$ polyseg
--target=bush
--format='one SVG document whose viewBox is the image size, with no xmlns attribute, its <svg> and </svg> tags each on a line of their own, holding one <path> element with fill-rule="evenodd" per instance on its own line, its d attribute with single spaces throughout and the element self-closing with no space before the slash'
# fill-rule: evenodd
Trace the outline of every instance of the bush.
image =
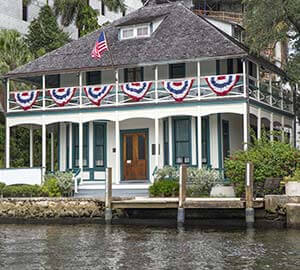
<svg viewBox="0 0 300 270">
<path fill-rule="evenodd" d="M 57 178 L 53 175 L 46 175 L 45 177 L 45 181 L 41 189 L 42 191 L 43 196 L 53 197 L 57 197 L 61 196 L 61 190 L 58 184 L 58 182 Z"/>
<path fill-rule="evenodd" d="M 155 181 L 168 180 L 178 181 L 179 179 L 179 172 L 178 168 L 173 167 L 169 166 L 165 166 L 162 168 L 157 170 L 154 176 L 155 180 Z"/>
<path fill-rule="evenodd" d="M 4 197 L 37 197 L 41 196 L 41 190 L 40 186 L 36 185 L 18 184 L 14 184 L 16 185 L 9 185 L 4 187 L 2 191 Z"/>
<path fill-rule="evenodd" d="M 67 195 L 71 193 L 72 192 L 73 184 L 73 176 L 72 172 L 59 172 L 59 171 L 54 174 L 54 175 L 57 180 L 58 185 L 60 189 L 60 191 L 63 195 Z"/>
<path fill-rule="evenodd" d="M 297 168 L 294 173 L 293 176 L 289 175 L 291 176 L 284 177 L 284 182 L 288 182 L 291 181 L 296 182 L 300 182 L 300 168 Z M 0 189 L 1 191 L 1 186 Z"/>
<path fill-rule="evenodd" d="M 3 189 L 5 188 L 6 184 L 2 182 L 0 182 L 0 198 L 3 193 Z"/>
<path fill-rule="evenodd" d="M 289 144 L 278 141 L 270 142 L 267 137 L 265 133 L 260 140 L 253 138 L 254 142 L 250 147 L 248 151 L 238 151 L 229 158 L 225 160 L 225 175 L 234 185 L 237 196 L 242 196 L 245 188 L 245 180 L 246 162 L 252 162 L 254 166 L 254 176 L 255 196 L 264 196 L 265 193 L 264 186 L 265 179 L 270 177 L 277 178 L 282 178 L 289 175 L 292 175 L 296 169 L 298 163 L 300 165 L 300 151 Z"/>
<path fill-rule="evenodd" d="M 179 192 L 179 183 L 173 180 L 166 179 L 161 179 L 160 181 L 156 181 L 151 187 L 150 185 L 149 192 L 151 197 L 174 197 L 178 196 Z"/>
<path fill-rule="evenodd" d="M 217 183 L 222 181 L 222 179 L 219 172 L 215 170 L 203 168 L 202 169 L 192 168 L 188 168 L 188 182 L 187 195 L 190 197 L 198 197 L 209 196 L 210 194 L 211 188 Z"/>
</svg>

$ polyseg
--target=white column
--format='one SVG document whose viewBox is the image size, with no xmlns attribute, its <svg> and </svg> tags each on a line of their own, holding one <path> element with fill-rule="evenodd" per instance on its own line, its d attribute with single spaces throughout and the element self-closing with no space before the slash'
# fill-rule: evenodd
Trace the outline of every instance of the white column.
<svg viewBox="0 0 300 270">
<path fill-rule="evenodd" d="M 172 166 L 173 166 L 173 144 L 172 123 L 172 117 L 168 117 L 168 123 L 169 133 L 168 131 L 169 135 L 169 165 Z"/>
<path fill-rule="evenodd" d="M 159 66 L 155 65 L 155 102 L 158 103 L 158 97 L 159 99 L 158 92 L 158 67 Z"/>
<path fill-rule="evenodd" d="M 191 144 L 192 146 L 196 146 L 197 135 L 196 132 L 197 118 L 193 116 L 191 118 Z M 193 165 L 197 165 L 197 148 L 195 147 L 191 147 L 191 164 Z"/>
<path fill-rule="evenodd" d="M 283 115 L 281 118 L 281 125 L 282 133 L 281 138 L 283 143 L 285 140 L 285 118 Z"/>
<path fill-rule="evenodd" d="M 243 130 L 244 146 L 244 151 L 247 151 L 248 150 L 249 136 L 249 129 L 248 131 L 249 122 L 248 124 L 249 119 L 248 115 L 247 104 L 245 104 L 243 116 Z"/>
<path fill-rule="evenodd" d="M 258 98 L 256 99 L 260 100 L 260 68 L 259 64 L 255 65 L 257 66 L 257 83 L 258 93 L 257 91 Z"/>
<path fill-rule="evenodd" d="M 8 113 L 10 110 L 10 105 L 9 101 L 10 97 L 10 79 L 7 79 L 6 86 L 6 109 Z"/>
<path fill-rule="evenodd" d="M 159 157 L 159 119 L 157 118 L 155 118 L 155 167 L 158 167 Z"/>
<path fill-rule="evenodd" d="M 115 159 L 115 175 L 116 177 L 115 182 L 118 184 L 120 181 L 120 133 L 119 120 L 116 120 L 115 125 L 115 144 L 116 148 Z"/>
<path fill-rule="evenodd" d="M 94 129 L 93 122 L 94 121 L 90 121 L 89 124 L 89 136 L 88 134 L 89 138 L 89 168 L 94 168 L 94 138 L 93 133 L 94 135 L 93 127 Z"/>
<path fill-rule="evenodd" d="M 197 88 L 198 92 L 198 99 L 200 99 L 201 94 L 201 90 L 200 86 L 201 82 L 201 65 L 200 61 L 197 61 L 197 74 L 198 86 L 198 90 Z"/>
<path fill-rule="evenodd" d="M 79 99 L 80 107 L 82 107 L 83 101 L 82 97 L 83 95 L 82 96 L 83 92 L 83 72 L 79 72 Z"/>
<path fill-rule="evenodd" d="M 273 102 L 272 97 L 272 80 L 271 75 L 272 75 L 270 72 L 269 77 L 270 75 L 269 79 L 269 83 L 270 97 L 270 104 L 271 106 Z"/>
<path fill-rule="evenodd" d="M 73 139 L 72 132 L 73 131 L 72 127 L 72 123 L 70 121 L 69 126 L 69 168 L 73 168 L 73 158 L 72 154 L 73 154 L 72 152 L 73 148 L 72 150 L 73 145 L 72 140 Z"/>
<path fill-rule="evenodd" d="M 46 125 L 44 122 L 42 125 L 42 170 L 43 174 L 42 172 L 43 177 L 45 176 L 46 168 Z"/>
<path fill-rule="evenodd" d="M 261 139 L 261 130 L 262 132 L 261 127 L 262 126 L 261 119 L 261 108 L 258 109 L 257 125 L 257 138 L 260 139 Z"/>
<path fill-rule="evenodd" d="M 118 68 L 115 72 L 115 80 L 116 96 L 116 105 L 120 104 L 119 103 L 119 93 L 118 95 L 119 87 L 119 71 Z"/>
<path fill-rule="evenodd" d="M 34 127 L 30 126 L 29 133 L 30 141 L 29 145 L 30 159 L 30 168 L 34 167 L 33 166 L 33 128 Z"/>
<path fill-rule="evenodd" d="M 274 139 L 274 134 L 273 136 L 274 128 L 274 120 L 273 119 L 274 117 L 272 112 L 270 115 L 270 140 L 273 141 Z"/>
<path fill-rule="evenodd" d="M 51 138 L 51 170 L 53 173 L 54 169 L 54 135 L 53 130 L 50 134 Z"/>
<path fill-rule="evenodd" d="M 43 94 L 43 98 L 42 102 L 43 110 L 45 110 L 46 104 L 46 99 L 45 101 L 46 97 L 46 77 L 44 73 L 42 76 L 42 82 Z"/>
<path fill-rule="evenodd" d="M 5 150 L 6 148 L 5 154 L 6 152 L 6 168 L 10 168 L 10 127 L 8 123 L 7 118 L 6 119 L 6 146 Z"/>
<path fill-rule="evenodd" d="M 245 59 L 243 62 L 243 84 L 244 96 L 246 99 L 247 95 L 247 68 L 246 64 L 247 62 Z"/>
<path fill-rule="evenodd" d="M 81 177 L 81 182 L 83 179 L 83 125 L 82 121 L 80 121 L 79 126 L 79 165 Z"/>
<path fill-rule="evenodd" d="M 198 149 L 198 168 L 201 169 L 202 167 L 202 117 L 200 116 L 198 116 L 197 119 L 198 123 L 197 121 L 198 130 L 197 128 L 198 135 L 197 133 Z"/>
</svg>

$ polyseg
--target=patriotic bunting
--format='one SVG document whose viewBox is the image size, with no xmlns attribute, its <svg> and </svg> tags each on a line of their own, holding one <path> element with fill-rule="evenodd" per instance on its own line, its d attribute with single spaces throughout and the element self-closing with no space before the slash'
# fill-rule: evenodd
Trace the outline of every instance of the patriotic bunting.
<svg viewBox="0 0 300 270">
<path fill-rule="evenodd" d="M 106 85 L 102 86 L 90 87 L 86 87 L 85 86 L 84 91 L 86 95 L 93 104 L 97 106 L 100 106 L 100 104 L 103 98 L 110 92 L 113 87 L 113 85 Z"/>
<path fill-rule="evenodd" d="M 70 101 L 73 97 L 77 89 L 78 88 L 56 88 L 58 89 L 53 89 L 49 90 L 49 93 L 53 100 L 58 106 L 62 107 L 69 103 Z"/>
<path fill-rule="evenodd" d="M 15 100 L 18 105 L 23 108 L 24 111 L 31 109 L 31 108 L 34 104 L 40 92 L 32 90 L 34 91 L 30 91 L 18 92 L 14 93 Z"/>
<path fill-rule="evenodd" d="M 206 77 L 205 79 L 208 85 L 214 93 L 215 93 L 219 96 L 224 96 L 228 94 L 236 84 L 239 80 L 240 76 L 238 75 L 223 75 L 219 76 L 214 76 Z"/>
<path fill-rule="evenodd" d="M 194 82 L 194 79 L 188 79 L 190 80 L 174 81 L 164 81 L 162 82 L 163 86 L 170 95 L 178 102 L 182 102 L 184 99 L 188 94 Z"/>
<path fill-rule="evenodd" d="M 151 87 L 152 83 L 153 82 L 133 82 L 129 83 L 126 83 L 122 85 L 122 89 L 124 93 L 125 93 L 131 98 L 135 101 L 138 101 L 142 99 L 146 94 Z"/>
</svg>

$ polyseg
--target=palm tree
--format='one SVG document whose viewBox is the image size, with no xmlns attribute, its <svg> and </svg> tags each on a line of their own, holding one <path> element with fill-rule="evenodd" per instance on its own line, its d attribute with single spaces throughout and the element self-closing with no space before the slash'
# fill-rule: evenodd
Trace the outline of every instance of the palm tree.
<svg viewBox="0 0 300 270">
<path fill-rule="evenodd" d="M 61 24 L 66 27 L 74 22 L 79 31 L 79 37 L 81 34 L 80 30 L 88 27 L 90 32 L 98 28 L 100 26 L 93 26 L 91 27 L 86 25 L 82 25 L 82 21 L 87 21 L 83 19 L 89 14 L 95 16 L 98 14 L 89 6 L 88 0 L 54 0 L 54 10 L 55 14 L 61 16 Z M 126 9 L 124 2 L 124 0 L 102 0 L 106 6 L 110 11 L 115 11 L 115 12 L 119 11 L 124 12 Z"/>
</svg>

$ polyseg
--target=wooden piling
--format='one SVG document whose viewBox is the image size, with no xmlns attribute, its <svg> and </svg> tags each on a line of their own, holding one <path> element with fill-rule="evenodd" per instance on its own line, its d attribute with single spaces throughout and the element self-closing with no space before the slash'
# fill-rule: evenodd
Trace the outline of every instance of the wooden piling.
<svg viewBox="0 0 300 270">
<path fill-rule="evenodd" d="M 106 176 L 105 195 L 105 220 L 106 224 L 111 224 L 112 216 L 112 178 L 112 168 L 106 168 Z"/>
<path fill-rule="evenodd" d="M 185 165 L 181 165 L 180 167 L 179 176 L 179 193 L 178 208 L 177 223 L 180 224 L 184 224 L 185 220 L 185 212 L 184 205 L 186 198 L 186 193 L 187 175 L 187 168 Z"/>
<path fill-rule="evenodd" d="M 246 196 L 245 209 L 246 223 L 247 227 L 251 228 L 252 227 L 254 226 L 255 218 L 255 212 L 253 206 L 253 190 L 254 176 L 254 172 L 253 174 L 254 168 L 253 163 L 249 162 L 246 165 L 246 183 L 245 190 Z"/>
</svg>

